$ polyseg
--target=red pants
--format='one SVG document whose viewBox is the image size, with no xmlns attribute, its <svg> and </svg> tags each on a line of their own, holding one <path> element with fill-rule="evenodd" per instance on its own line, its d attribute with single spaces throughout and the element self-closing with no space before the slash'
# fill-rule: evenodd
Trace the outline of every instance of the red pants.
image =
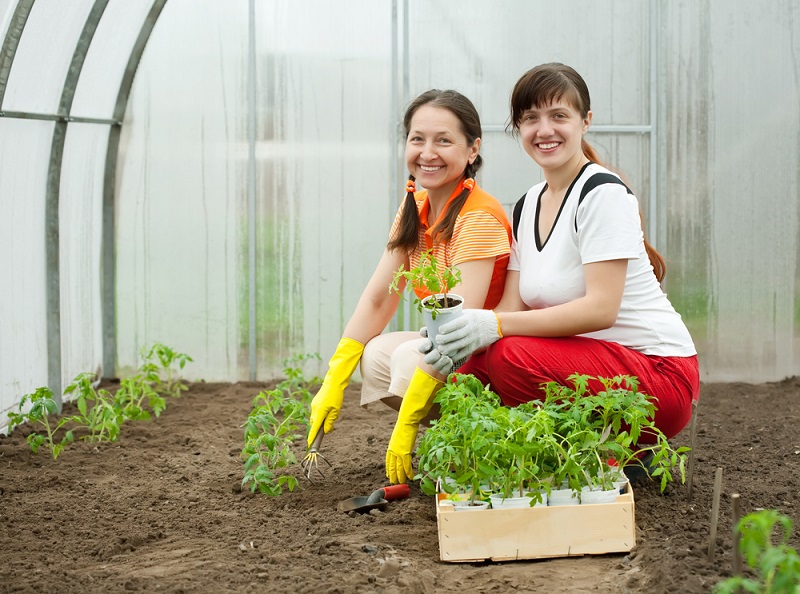
<svg viewBox="0 0 800 594">
<path fill-rule="evenodd" d="M 505 405 L 513 406 L 545 396 L 539 385 L 551 381 L 568 386 L 573 386 L 566 378 L 575 373 L 597 377 L 610 378 L 620 375 L 635 376 L 639 382 L 639 391 L 656 398 L 655 425 L 669 438 L 679 433 L 690 422 L 693 400 L 698 400 L 700 387 L 698 357 L 669 357 L 649 356 L 615 343 L 582 337 L 549 338 L 510 336 L 499 340 L 482 353 L 474 355 L 459 369 L 459 373 L 474 375 L 498 394 Z M 602 390 L 602 383 L 590 382 L 591 392 Z M 648 443 L 647 435 L 641 435 L 641 442 Z"/>
</svg>

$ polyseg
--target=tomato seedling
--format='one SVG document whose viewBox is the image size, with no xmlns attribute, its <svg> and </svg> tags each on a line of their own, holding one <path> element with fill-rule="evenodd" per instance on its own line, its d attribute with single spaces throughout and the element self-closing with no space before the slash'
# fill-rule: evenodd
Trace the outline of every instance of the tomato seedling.
<svg viewBox="0 0 800 594">
<path fill-rule="evenodd" d="M 38 453 L 40 447 L 45 446 L 55 461 L 66 445 L 74 441 L 74 436 L 72 430 L 66 430 L 60 440 L 55 436 L 69 423 L 76 420 L 72 417 L 65 417 L 55 420 L 55 425 L 51 427 L 51 417 L 58 414 L 58 406 L 53 397 L 52 391 L 46 387 L 41 387 L 36 389 L 34 393 L 24 395 L 19 404 L 19 413 L 9 413 L 9 432 L 18 425 L 25 423 L 41 426 L 44 430 L 44 434 L 33 432 L 28 435 L 26 439 L 33 453 Z M 28 401 L 32 405 L 29 411 L 25 413 L 21 412 Z"/>
<path fill-rule="evenodd" d="M 64 391 L 65 394 L 75 394 L 75 403 L 81 415 L 74 417 L 80 420 L 79 424 L 86 427 L 88 434 L 80 437 L 83 440 L 91 442 L 116 441 L 119 436 L 121 424 L 125 420 L 121 409 L 115 401 L 115 397 L 107 390 L 103 389 L 95 390 L 93 384 L 95 377 L 94 373 L 80 373 Z"/>
<path fill-rule="evenodd" d="M 432 320 L 436 319 L 439 309 L 450 307 L 448 294 L 461 280 L 461 271 L 454 267 L 446 267 L 440 268 L 432 250 L 428 250 L 421 255 L 418 265 L 406 271 L 402 265 L 394 274 L 393 280 L 389 288 L 389 292 L 395 292 L 402 295 L 401 283 L 405 282 L 409 283 L 412 289 L 424 289 L 432 295 L 442 294 L 442 299 L 419 299 L 415 293 L 414 302 L 421 314 L 424 308 L 430 310 Z"/>
</svg>

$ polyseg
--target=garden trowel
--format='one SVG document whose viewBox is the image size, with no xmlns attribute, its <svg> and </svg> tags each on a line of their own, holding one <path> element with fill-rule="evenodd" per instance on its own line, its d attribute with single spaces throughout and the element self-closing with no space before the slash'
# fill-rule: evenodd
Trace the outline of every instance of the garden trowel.
<svg viewBox="0 0 800 594">
<path fill-rule="evenodd" d="M 366 513 L 373 509 L 384 510 L 390 500 L 402 499 L 408 497 L 410 493 L 410 487 L 406 484 L 399 484 L 378 489 L 368 496 L 363 496 L 353 497 L 339 502 L 338 507 L 339 511 L 346 512 L 354 511 L 360 513 Z"/>
</svg>

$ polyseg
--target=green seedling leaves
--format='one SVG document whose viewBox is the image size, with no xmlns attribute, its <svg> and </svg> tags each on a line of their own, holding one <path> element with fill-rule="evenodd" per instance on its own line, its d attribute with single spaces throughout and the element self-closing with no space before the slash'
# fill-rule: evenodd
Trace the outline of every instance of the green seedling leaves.
<svg viewBox="0 0 800 594">
<path fill-rule="evenodd" d="M 180 397 L 182 393 L 189 388 L 177 374 L 186 364 L 194 360 L 188 355 L 178 352 L 172 348 L 157 341 L 151 347 L 140 349 L 140 355 L 143 361 L 139 371 L 157 392 L 174 397 Z"/>
<path fill-rule="evenodd" d="M 565 483 L 578 491 L 584 486 L 613 488 L 620 472 L 608 464 L 610 459 L 620 467 L 638 460 L 637 456 L 649 451 L 655 454 L 649 468 L 652 476 L 660 479 L 662 492 L 673 478 L 675 468 L 685 482 L 685 447 L 672 448 L 666 438 L 654 424 L 655 405 L 651 397 L 638 391 L 638 381 L 632 377 L 596 378 L 576 374 L 570 377 L 571 386 L 549 383 L 542 386 L 544 399 L 531 401 L 515 408 L 502 406 L 498 396 L 473 376 L 452 374 L 435 398 L 441 409 L 441 416 L 423 435 L 418 446 L 420 479 L 423 491 L 432 495 L 439 479 L 445 492 L 461 489 L 476 494 L 481 486 L 487 485 L 506 496 L 543 490 Z M 653 444 L 638 444 L 639 438 L 645 430 Z"/>
<path fill-rule="evenodd" d="M 800 556 L 797 550 L 788 545 L 793 527 L 791 519 L 775 510 L 768 509 L 754 512 L 743 517 L 738 523 L 736 528 L 740 535 L 740 549 L 746 563 L 756 577 L 734 576 L 718 583 L 714 591 L 718 594 L 732 594 L 743 591 L 764 594 L 800 594 Z"/>
<path fill-rule="evenodd" d="M 395 292 L 403 296 L 403 287 L 408 283 L 412 289 L 425 289 L 433 295 L 442 294 L 446 304 L 448 292 L 461 282 L 461 271 L 454 267 L 445 267 L 441 270 L 431 248 L 421 255 L 418 266 L 406 271 L 402 265 L 394 274 L 393 280 L 389 287 L 389 293 Z M 434 320 L 442 307 L 442 303 L 434 299 L 424 302 L 414 295 L 414 302 L 421 313 L 425 307 L 431 311 L 431 315 Z"/>
<path fill-rule="evenodd" d="M 284 361 L 284 378 L 273 390 L 261 392 L 254 397 L 252 410 L 243 424 L 244 432 L 244 446 L 240 455 L 244 460 L 244 475 L 240 486 L 271 496 L 278 496 L 285 490 L 293 491 L 299 484 L 297 478 L 284 472 L 286 468 L 299 462 L 293 450 L 294 443 L 304 437 L 308 430 L 308 416 L 312 395 L 308 388 L 322 382 L 317 376 L 307 380 L 303 375 L 302 364 L 311 359 L 319 360 L 319 354 L 298 356 Z"/>
<path fill-rule="evenodd" d="M 15 427 L 24 423 L 29 423 L 35 427 L 40 427 L 44 430 L 44 434 L 33 432 L 28 435 L 26 440 L 33 453 L 38 453 L 39 449 L 44 446 L 51 454 L 55 461 L 66 445 L 74 441 L 73 431 L 65 430 L 60 440 L 57 436 L 72 419 L 71 417 L 55 418 L 58 413 L 58 406 L 53 397 L 52 391 L 46 387 L 40 387 L 32 393 L 24 395 L 19 404 L 18 413 L 9 413 L 9 432 Z M 27 412 L 22 412 L 28 402 L 32 404 Z"/>
<path fill-rule="evenodd" d="M 74 441 L 76 436 L 81 440 L 92 442 L 116 441 L 119 437 L 121 426 L 125 421 L 150 419 L 152 415 L 159 416 L 167 407 L 163 394 L 178 397 L 188 387 L 174 375 L 174 366 L 182 369 L 192 358 L 160 343 L 141 351 L 144 361 L 138 373 L 122 380 L 120 387 L 114 395 L 105 389 L 95 389 L 96 376 L 92 373 L 80 373 L 64 390 L 64 394 L 73 400 L 78 411 L 78 415 L 58 417 L 59 411 L 51 390 L 46 387 L 38 388 L 34 393 L 23 396 L 20 402 L 19 413 L 9 413 L 9 430 L 25 422 L 45 429 L 45 434 L 31 433 L 26 439 L 34 454 L 45 446 L 56 459 L 66 446 Z M 31 406 L 27 413 L 21 412 L 29 402 Z M 162 381 L 161 374 L 166 375 L 166 381 Z M 59 433 L 64 433 L 60 439 L 55 436 Z"/>
</svg>

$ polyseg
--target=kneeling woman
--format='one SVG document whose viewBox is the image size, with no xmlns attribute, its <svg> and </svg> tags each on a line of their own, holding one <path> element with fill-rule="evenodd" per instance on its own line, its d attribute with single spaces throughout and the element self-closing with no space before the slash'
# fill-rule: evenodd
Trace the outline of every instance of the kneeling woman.
<svg viewBox="0 0 800 594">
<path fill-rule="evenodd" d="M 441 272 L 452 266 L 460 270 L 462 282 L 453 290 L 463 297 L 465 307 L 494 307 L 499 302 L 504 284 L 510 248 L 510 226 L 501 204 L 480 188 L 473 178 L 483 162 L 480 155 L 481 129 L 479 115 L 470 100 L 455 91 L 431 90 L 417 97 L 406 110 L 404 125 L 407 138 L 405 156 L 410 174 L 406 198 L 396 217 L 387 246 L 345 329 L 322 385 L 312 402 L 308 443 L 312 444 L 320 431 L 331 432 L 342 407 L 344 390 L 357 365 L 361 362 L 362 386 L 362 405 L 379 400 L 400 412 L 386 455 L 387 475 L 392 482 L 405 482 L 412 475 L 411 455 L 419 424 L 430 412 L 432 395 L 442 385 L 434 370 L 423 366 L 418 346 L 422 340 L 417 332 L 394 332 L 381 334 L 396 311 L 400 297 L 389 290 L 395 271 L 402 265 L 406 271 L 418 265 L 422 253 L 432 249 Z M 423 290 L 417 290 L 419 299 L 428 295 Z M 416 183 L 425 189 L 416 191 Z"/>
<path fill-rule="evenodd" d="M 691 417 L 692 401 L 699 397 L 698 359 L 690 334 L 659 285 L 665 272 L 663 260 L 645 240 L 637 200 L 617 176 L 599 164 L 593 149 L 583 138 L 592 121 L 587 85 L 575 70 L 562 64 L 544 64 L 525 73 L 516 84 L 511 97 L 511 124 L 527 153 L 543 170 L 545 181 L 532 187 L 515 207 L 514 237 L 503 299 L 494 310 L 469 310 L 459 319 L 442 326 L 436 338 L 439 349 L 428 353 L 424 359 L 443 374 L 451 370 L 454 363 L 475 352 L 458 372 L 473 374 L 499 394 L 504 403 L 511 406 L 544 396 L 539 385 L 551 381 L 566 384 L 571 373 L 610 378 L 620 375 L 637 376 L 641 391 L 657 398 L 655 424 L 669 438 L 684 429 Z M 591 389 L 601 389 L 596 381 Z"/>
</svg>

